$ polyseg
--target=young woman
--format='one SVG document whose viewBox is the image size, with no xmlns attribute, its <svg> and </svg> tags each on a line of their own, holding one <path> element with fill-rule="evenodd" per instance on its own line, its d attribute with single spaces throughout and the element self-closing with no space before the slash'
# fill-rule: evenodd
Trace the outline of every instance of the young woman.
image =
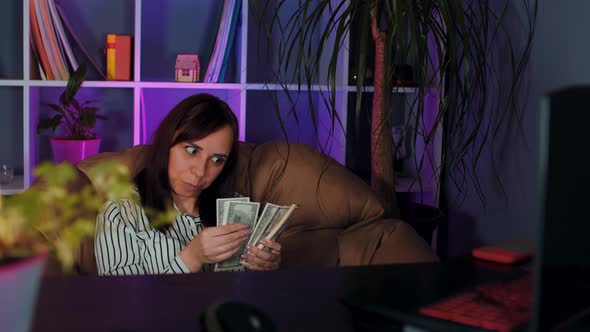
<svg viewBox="0 0 590 332">
<path fill-rule="evenodd" d="M 198 94 L 187 98 L 178 103 L 160 124 L 155 133 L 151 150 L 143 169 L 135 180 L 140 198 L 140 204 L 127 200 L 107 202 L 97 217 L 95 241 L 95 253 L 99 275 L 186 273 L 206 270 L 208 265 L 223 261 L 234 255 L 251 232 L 246 224 L 216 225 L 215 203 L 220 182 L 231 171 L 237 155 L 238 139 L 238 126 L 236 118 L 229 106 L 217 97 L 207 94 Z M 256 270 L 278 269 L 280 262 L 280 244 L 270 241 L 263 243 L 268 249 L 263 251 L 251 245 L 242 257 L 251 263 L 246 268 Z M 152 227 L 149 221 L 150 211 L 162 212 L 172 203 L 177 212 L 173 223 L 159 230 Z"/>
</svg>

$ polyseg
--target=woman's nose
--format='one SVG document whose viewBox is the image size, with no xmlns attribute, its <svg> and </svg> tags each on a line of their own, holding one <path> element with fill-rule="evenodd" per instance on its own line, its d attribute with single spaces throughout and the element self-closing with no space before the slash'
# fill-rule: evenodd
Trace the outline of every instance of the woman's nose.
<svg viewBox="0 0 590 332">
<path fill-rule="evenodd" d="M 193 163 L 191 168 L 191 172 L 196 176 L 198 177 L 202 177 L 205 175 L 206 169 L 206 160 L 202 160 L 201 158 L 197 158 Z"/>
</svg>

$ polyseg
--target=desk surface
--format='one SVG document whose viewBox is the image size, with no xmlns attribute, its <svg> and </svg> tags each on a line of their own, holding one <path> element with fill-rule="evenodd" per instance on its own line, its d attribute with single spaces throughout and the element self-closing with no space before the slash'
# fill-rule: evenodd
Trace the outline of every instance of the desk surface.
<svg viewBox="0 0 590 332">
<path fill-rule="evenodd" d="M 106 277 L 88 276 L 50 277 L 44 278 L 40 290 L 32 331 L 200 331 L 200 315 L 210 303 L 221 301 L 236 300 L 253 304 L 270 317 L 279 331 L 313 331 L 317 330 L 354 331 L 350 310 L 340 300 L 361 294 L 396 307 L 412 311 L 420 305 L 477 281 L 488 279 L 497 275 L 494 271 L 465 260 L 434 264 L 413 264 L 321 269 L 296 269 L 267 272 L 238 272 L 202 273 L 186 275 Z"/>
</svg>

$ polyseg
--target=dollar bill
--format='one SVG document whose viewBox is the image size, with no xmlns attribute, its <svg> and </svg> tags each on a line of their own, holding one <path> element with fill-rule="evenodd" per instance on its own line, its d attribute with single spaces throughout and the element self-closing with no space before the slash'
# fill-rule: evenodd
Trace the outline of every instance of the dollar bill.
<svg viewBox="0 0 590 332">
<path fill-rule="evenodd" d="M 216 201 L 216 206 L 217 226 L 223 225 L 225 224 L 224 217 L 224 203 L 227 202 L 232 201 L 249 202 L 251 198 L 247 197 L 235 197 L 231 198 L 218 198 Z"/>
<path fill-rule="evenodd" d="M 276 239 L 285 228 L 291 216 L 298 207 L 298 204 L 291 204 L 284 213 L 281 214 L 280 218 L 272 220 L 271 224 L 266 231 L 262 233 L 259 240 L 265 239 L 275 241 Z M 266 247 L 259 243 L 254 243 L 259 249 L 263 249 Z"/>
<path fill-rule="evenodd" d="M 287 212 L 293 213 L 289 206 L 281 206 L 269 203 L 267 203 L 248 242 L 251 245 L 258 245 L 259 241 L 266 238 L 274 241 L 278 235 L 280 233 L 287 223 L 284 218 Z M 247 261 L 241 258 L 240 264 L 245 265 L 251 264 Z M 266 247 L 263 246 L 258 246 L 262 249 Z M 282 223 L 281 226 L 277 224 Z"/>
<path fill-rule="evenodd" d="M 239 223 L 244 223 L 250 225 L 251 229 L 253 229 L 258 218 L 258 214 L 260 203 L 256 202 L 230 201 L 226 201 L 224 204 L 224 221 L 227 225 Z M 240 258 L 246 247 L 248 241 L 244 241 L 242 245 L 234 255 L 225 261 L 215 264 L 214 271 L 232 271 L 241 270 L 243 266 L 239 263 Z"/>
<path fill-rule="evenodd" d="M 271 203 L 267 203 L 251 236 L 248 244 L 257 244 L 257 242 L 261 240 L 264 235 L 268 234 L 273 225 L 281 219 L 281 218 L 288 209 L 288 207 L 276 205 Z"/>
</svg>

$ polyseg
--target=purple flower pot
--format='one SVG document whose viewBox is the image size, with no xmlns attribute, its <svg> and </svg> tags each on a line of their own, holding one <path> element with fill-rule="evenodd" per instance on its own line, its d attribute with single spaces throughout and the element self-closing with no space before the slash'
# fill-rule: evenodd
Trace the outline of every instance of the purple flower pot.
<svg viewBox="0 0 590 332">
<path fill-rule="evenodd" d="M 59 163 L 66 161 L 74 164 L 88 157 L 98 153 L 100 145 L 101 139 L 97 138 L 88 140 L 73 140 L 61 137 L 54 138 L 51 138 L 51 144 L 54 156 L 54 162 Z"/>
<path fill-rule="evenodd" d="M 35 307 L 37 300 L 37 294 L 45 262 L 47 256 L 43 254 L 28 258 L 0 262 L 0 331 L 19 331 L 26 332 L 30 331 Z"/>
</svg>

